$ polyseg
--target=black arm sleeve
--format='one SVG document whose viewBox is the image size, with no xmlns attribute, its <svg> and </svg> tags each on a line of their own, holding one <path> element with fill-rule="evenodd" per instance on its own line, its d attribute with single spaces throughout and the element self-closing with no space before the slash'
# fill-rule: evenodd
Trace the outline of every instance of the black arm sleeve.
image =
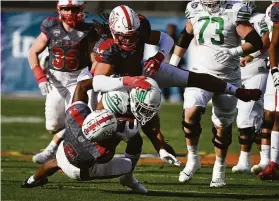
<svg viewBox="0 0 279 201">
<path fill-rule="evenodd" d="M 186 31 L 186 28 L 184 28 L 180 35 L 180 36 L 177 41 L 176 45 L 182 48 L 183 48 L 187 49 L 189 45 L 190 44 L 192 39 L 193 39 L 194 35 L 190 34 Z"/>
<path fill-rule="evenodd" d="M 251 44 L 254 48 L 253 52 L 254 50 L 254 52 L 262 49 L 263 45 L 262 40 L 261 38 L 255 30 L 251 31 L 248 35 L 247 33 L 246 37 L 243 39 L 247 42 Z"/>
</svg>

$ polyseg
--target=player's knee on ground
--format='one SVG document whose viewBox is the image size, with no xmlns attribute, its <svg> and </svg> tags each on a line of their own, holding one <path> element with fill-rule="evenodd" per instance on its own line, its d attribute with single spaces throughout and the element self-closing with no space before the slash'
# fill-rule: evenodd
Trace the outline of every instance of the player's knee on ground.
<svg viewBox="0 0 279 201">
<path fill-rule="evenodd" d="M 82 180 L 103 179 L 108 179 L 118 177 L 122 175 L 126 174 L 132 171 L 132 163 L 130 159 L 126 158 L 113 158 L 112 160 L 107 163 L 103 164 L 95 164 L 87 170 L 82 170 L 81 177 Z"/>
<path fill-rule="evenodd" d="M 239 128 L 238 131 L 239 136 L 238 134 L 238 136 L 239 144 L 242 145 L 247 145 L 250 149 L 253 142 L 254 142 L 255 134 L 255 129 L 254 127 L 250 127 L 248 128 Z"/>
<path fill-rule="evenodd" d="M 143 140 L 140 134 L 139 133 L 135 135 L 127 141 L 126 153 L 132 155 L 140 154 L 142 149 L 143 141 Z"/>
<path fill-rule="evenodd" d="M 184 132 L 186 138 L 190 139 L 197 138 L 199 137 L 202 131 L 201 124 L 201 118 L 205 111 L 205 108 L 199 108 L 190 114 L 185 114 L 185 110 L 183 111 L 182 120 L 182 128 Z"/>
<path fill-rule="evenodd" d="M 232 141 L 232 125 L 228 126 L 229 127 L 224 128 L 224 131 L 221 136 L 218 135 L 216 127 L 213 124 L 212 129 L 212 131 L 213 135 L 212 142 L 216 148 L 223 150 L 227 149 L 230 145 Z"/>
</svg>

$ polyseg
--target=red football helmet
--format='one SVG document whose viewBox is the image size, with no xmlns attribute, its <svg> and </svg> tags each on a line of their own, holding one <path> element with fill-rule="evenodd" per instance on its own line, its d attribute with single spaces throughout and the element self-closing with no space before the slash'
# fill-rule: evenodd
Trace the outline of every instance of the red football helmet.
<svg viewBox="0 0 279 201">
<path fill-rule="evenodd" d="M 109 26 L 113 37 L 116 44 L 121 48 L 127 51 L 131 51 L 135 49 L 136 48 L 136 44 L 138 40 L 138 36 L 139 34 L 138 29 L 140 26 L 140 20 L 137 13 L 133 10 L 127 6 L 123 5 L 119 6 L 118 6 L 111 11 L 109 18 Z"/>
<path fill-rule="evenodd" d="M 84 6 L 84 1 L 82 0 L 59 0 L 57 4 L 57 9 L 62 21 L 71 26 L 74 27 L 79 23 L 84 21 L 84 12 L 83 14 Z M 68 14 L 63 13 L 62 9 L 67 11 L 71 10 L 72 11 Z"/>
</svg>

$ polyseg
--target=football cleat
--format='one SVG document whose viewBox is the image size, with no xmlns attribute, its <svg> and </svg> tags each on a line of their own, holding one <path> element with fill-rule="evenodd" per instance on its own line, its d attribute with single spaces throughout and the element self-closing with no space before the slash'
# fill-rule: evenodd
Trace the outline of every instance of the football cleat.
<svg viewBox="0 0 279 201">
<path fill-rule="evenodd" d="M 225 164 L 223 165 L 217 165 L 215 164 L 213 169 L 212 180 L 210 184 L 210 187 L 215 187 L 217 188 L 222 187 L 226 185 L 225 178 L 225 170 L 226 166 Z"/>
<path fill-rule="evenodd" d="M 251 166 L 247 164 L 248 165 L 240 165 L 238 164 L 232 168 L 232 172 L 235 173 L 250 173 L 251 169 Z"/>
<path fill-rule="evenodd" d="M 40 179 L 42 180 L 35 181 L 30 184 L 27 182 L 29 178 L 28 178 L 20 185 L 22 189 L 23 188 L 33 188 L 38 186 L 42 186 L 41 187 L 48 183 L 48 179 L 46 178 Z"/>
<path fill-rule="evenodd" d="M 199 159 L 193 164 L 192 162 L 190 163 L 187 162 L 187 163 L 184 169 L 180 172 L 179 177 L 179 182 L 183 183 L 186 182 L 190 181 L 195 173 L 201 168 L 201 164 Z"/>
<path fill-rule="evenodd" d="M 129 175 L 124 175 L 120 177 L 120 184 L 124 186 L 126 186 L 134 192 L 140 193 L 142 194 L 146 194 L 148 192 L 146 188 L 133 176 Z"/>
<path fill-rule="evenodd" d="M 258 174 L 258 177 L 262 180 L 279 180 L 279 165 L 276 163 L 271 161 L 268 165 L 263 171 Z"/>
<path fill-rule="evenodd" d="M 32 160 L 34 163 L 41 164 L 45 163 L 47 160 L 55 156 L 56 151 L 53 151 L 45 150 L 43 151 L 38 153 L 32 157 Z"/>
<path fill-rule="evenodd" d="M 236 90 L 236 94 L 235 96 L 241 100 L 245 102 L 252 101 L 257 101 L 261 98 L 262 94 L 262 91 L 258 89 L 247 89 L 239 88 Z"/>
<path fill-rule="evenodd" d="M 255 165 L 251 168 L 251 172 L 257 175 L 261 172 L 266 168 L 268 164 L 262 164 L 258 163 L 260 164 Z"/>
</svg>

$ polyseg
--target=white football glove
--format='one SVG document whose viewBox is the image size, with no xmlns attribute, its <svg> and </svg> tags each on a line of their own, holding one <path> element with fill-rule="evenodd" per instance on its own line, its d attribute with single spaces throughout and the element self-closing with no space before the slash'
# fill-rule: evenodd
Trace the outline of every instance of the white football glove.
<svg viewBox="0 0 279 201">
<path fill-rule="evenodd" d="M 40 89 L 42 95 L 45 96 L 50 92 L 51 89 L 52 91 L 52 86 L 51 85 L 48 81 L 46 82 L 42 82 L 38 85 Z"/>
<path fill-rule="evenodd" d="M 176 158 L 176 157 L 171 154 L 164 149 L 160 149 L 159 152 L 159 153 L 161 160 L 162 160 L 170 164 L 175 164 L 173 165 L 180 166 L 181 164 L 181 162 L 177 159 Z"/>
<path fill-rule="evenodd" d="M 116 132 L 116 135 L 120 137 L 122 140 L 126 142 L 131 138 L 138 133 L 139 133 L 138 123 L 136 119 L 134 120 L 134 124 L 133 128 L 130 128 L 129 125 L 129 121 L 126 121 L 125 126 L 125 130 L 122 132 Z"/>
<path fill-rule="evenodd" d="M 274 85 L 277 90 L 279 90 L 279 72 L 277 67 L 273 67 L 271 70 L 272 77 L 274 82 Z"/>
<path fill-rule="evenodd" d="M 214 54 L 215 58 L 216 61 L 222 64 L 223 63 L 227 61 L 233 57 L 242 55 L 243 54 L 243 50 L 241 46 L 238 47 L 229 49 L 224 49 L 224 48 L 217 51 L 218 52 Z"/>
</svg>

